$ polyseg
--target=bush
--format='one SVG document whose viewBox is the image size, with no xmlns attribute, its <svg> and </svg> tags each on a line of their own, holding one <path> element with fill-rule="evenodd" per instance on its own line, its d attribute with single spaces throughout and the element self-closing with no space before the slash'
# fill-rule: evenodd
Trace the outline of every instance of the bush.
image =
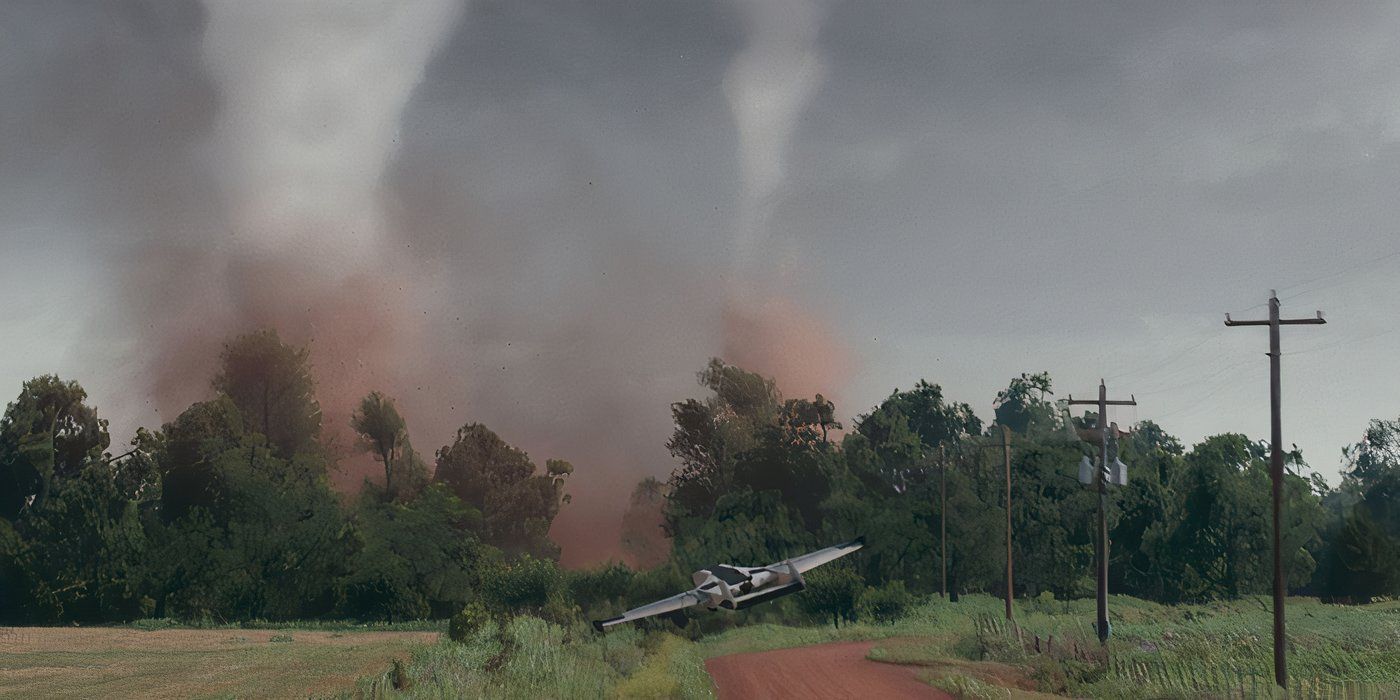
<svg viewBox="0 0 1400 700">
<path fill-rule="evenodd" d="M 832 567 L 824 570 L 819 569 L 807 578 L 807 589 L 801 596 L 800 603 L 805 611 L 815 616 L 831 619 L 838 628 L 841 620 L 852 621 L 855 617 L 864 588 L 862 579 L 852 569 Z"/>
<path fill-rule="evenodd" d="M 859 611 L 862 619 L 880 622 L 891 622 L 901 617 L 913 603 L 913 597 L 908 591 L 903 582 L 895 580 L 880 588 L 868 587 L 860 599 Z"/>
<path fill-rule="evenodd" d="M 613 563 L 597 568 L 568 572 L 565 576 L 567 588 L 571 598 L 587 612 L 599 610 L 627 597 L 631 589 L 635 573 L 623 564 Z"/>
<path fill-rule="evenodd" d="M 472 601 L 450 619 L 448 631 L 449 638 L 453 641 L 463 643 L 469 641 L 473 634 L 491 619 L 490 613 L 480 602 Z"/>
<path fill-rule="evenodd" d="M 491 606 L 503 612 L 514 613 L 543 609 L 552 597 L 563 592 L 562 577 L 557 567 L 552 561 L 527 556 L 488 573 L 483 577 L 482 590 Z"/>
</svg>

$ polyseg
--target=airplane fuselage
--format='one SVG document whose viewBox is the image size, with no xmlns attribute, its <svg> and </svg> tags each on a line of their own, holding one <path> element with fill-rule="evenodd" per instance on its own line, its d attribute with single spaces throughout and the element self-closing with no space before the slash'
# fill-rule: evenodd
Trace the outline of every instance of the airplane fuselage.
<svg viewBox="0 0 1400 700">
<path fill-rule="evenodd" d="M 724 609 L 734 611 L 753 604 L 802 590 L 806 585 L 795 568 L 787 571 L 763 567 L 745 567 L 729 565 L 715 565 L 693 572 L 692 579 L 697 591 L 708 598 L 706 605 L 710 610 Z"/>
</svg>

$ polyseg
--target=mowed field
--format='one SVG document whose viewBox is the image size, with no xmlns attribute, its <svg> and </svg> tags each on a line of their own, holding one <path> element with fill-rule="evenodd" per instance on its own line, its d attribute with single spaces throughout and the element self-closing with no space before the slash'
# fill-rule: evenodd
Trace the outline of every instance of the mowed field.
<svg viewBox="0 0 1400 700">
<path fill-rule="evenodd" d="M 0 697 L 135 697 L 158 698 L 212 697 L 271 697 L 286 698 L 331 695 L 352 689 L 358 677 L 383 672 L 397 658 L 407 661 L 411 647 L 438 640 L 438 632 L 212 629 L 166 629 L 149 631 L 127 628 L 92 627 L 46 628 L 0 628 Z"/>
</svg>

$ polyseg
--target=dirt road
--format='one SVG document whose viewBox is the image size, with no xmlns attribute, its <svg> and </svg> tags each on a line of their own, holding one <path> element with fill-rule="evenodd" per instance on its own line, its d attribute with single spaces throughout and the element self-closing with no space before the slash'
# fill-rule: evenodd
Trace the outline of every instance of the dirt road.
<svg viewBox="0 0 1400 700">
<path fill-rule="evenodd" d="M 717 686 L 720 700 L 767 698 L 802 698 L 806 700 L 833 700 L 851 698 L 937 698 L 951 700 L 951 696 L 920 681 L 913 668 L 870 661 L 865 656 L 876 642 L 844 642 L 774 651 L 718 657 L 707 660 L 705 666 Z"/>
</svg>

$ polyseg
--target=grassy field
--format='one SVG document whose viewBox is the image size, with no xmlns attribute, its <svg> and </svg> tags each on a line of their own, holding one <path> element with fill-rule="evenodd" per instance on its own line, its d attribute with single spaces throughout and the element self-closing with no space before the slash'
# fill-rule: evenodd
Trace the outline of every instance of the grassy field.
<svg viewBox="0 0 1400 700">
<path fill-rule="evenodd" d="M 582 626 L 563 627 L 528 618 L 513 620 L 503 631 L 489 625 L 465 645 L 446 641 L 418 649 L 399 682 L 408 688 L 396 691 L 390 673 L 363 679 L 354 694 L 364 697 L 656 697 L 713 698 L 713 689 L 702 665 L 708 657 L 839 641 L 883 640 L 870 651 L 871 660 L 917 666 L 924 680 L 959 697 L 981 698 L 1066 696 L 1116 698 L 1182 698 L 1271 697 L 1270 615 L 1263 601 L 1254 598 L 1203 606 L 1165 606 L 1125 597 L 1111 598 L 1115 632 L 1106 660 L 1092 635 L 1093 601 L 1022 600 L 1015 628 L 1002 622 L 1002 602 L 985 596 L 969 596 L 956 605 L 932 600 L 890 624 L 852 624 L 838 629 L 828 626 L 751 625 L 688 641 L 670 632 L 622 629 L 600 637 Z M 1351 607 L 1324 605 L 1309 598 L 1290 602 L 1290 669 L 1296 698 L 1400 698 L 1400 602 Z"/>
<path fill-rule="evenodd" d="M 703 664 L 710 657 L 839 641 L 875 640 L 871 660 L 915 666 L 920 678 L 961 698 L 1043 697 L 1270 697 L 1271 675 L 1270 615 L 1264 600 L 1250 599 L 1200 606 L 1164 606 L 1121 596 L 1110 599 L 1115 634 L 1106 660 L 1092 635 L 1093 601 L 1019 600 L 1016 627 L 1005 624 L 1000 600 L 972 595 L 955 604 L 930 600 L 889 624 L 811 625 L 752 624 L 685 639 L 663 624 L 650 629 L 620 628 L 601 636 L 581 621 L 563 626 L 528 617 L 484 625 L 466 644 L 440 639 L 434 624 L 367 628 L 338 623 L 187 629 L 152 621 L 128 628 L 0 628 L 0 695 L 11 697 L 468 697 L 518 698 L 641 697 L 711 698 L 715 692 Z M 1290 668 L 1296 697 L 1400 698 L 1400 601 L 1355 607 L 1326 605 L 1310 599 L 1292 599 L 1289 610 Z M 399 672 L 391 670 L 395 659 L 404 661 Z"/>
<path fill-rule="evenodd" d="M 0 628 L 0 697 L 30 698 L 71 697 L 136 697 L 159 698 L 215 697 L 298 697 L 336 695 L 354 687 L 359 678 L 383 672 L 395 658 L 408 659 L 412 649 L 435 643 L 438 632 L 361 631 L 342 624 L 340 630 L 214 628 L 210 629 L 147 629 L 110 627 Z"/>
</svg>

